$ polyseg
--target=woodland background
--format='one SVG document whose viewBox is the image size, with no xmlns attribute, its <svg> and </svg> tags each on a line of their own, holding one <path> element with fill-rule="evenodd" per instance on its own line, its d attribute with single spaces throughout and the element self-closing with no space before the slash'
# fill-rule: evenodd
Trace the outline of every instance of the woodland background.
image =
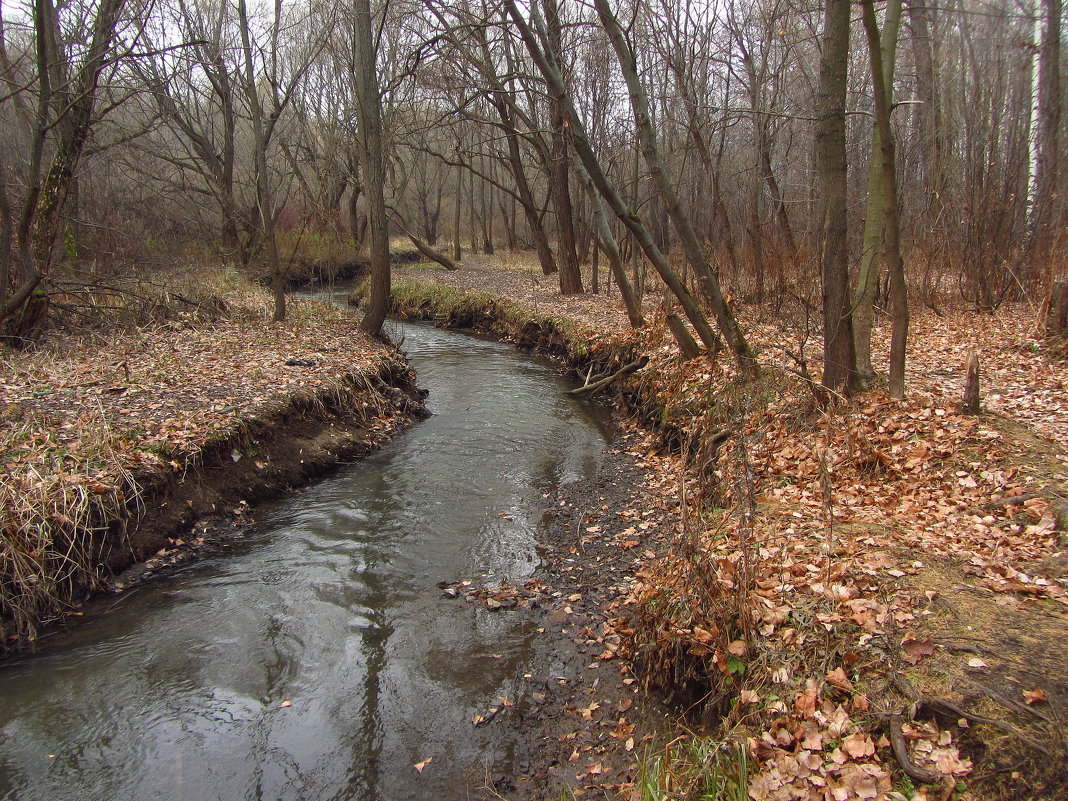
<svg viewBox="0 0 1068 801">
<path fill-rule="evenodd" d="M 1059 246 L 1064 227 L 1061 3 L 951 1 L 870 3 L 767 1 L 502 4 L 397 0 L 385 4 L 158 0 L 4 4 L 0 32 L 0 314 L 9 337 L 26 338 L 48 318 L 63 325 L 120 305 L 149 276 L 193 260 L 205 270 L 229 261 L 273 278 L 277 319 L 285 315 L 283 289 L 293 272 L 338 273 L 391 234 L 413 236 L 428 257 L 452 268 L 466 255 L 531 250 L 545 274 L 558 273 L 562 293 L 605 291 L 613 280 L 636 297 L 664 275 L 652 247 L 683 286 L 713 312 L 732 349 L 741 352 L 723 310 L 743 302 L 823 320 L 829 387 L 848 388 L 874 376 L 869 344 L 873 307 L 892 310 L 904 341 L 908 300 L 936 309 L 956 300 L 984 313 L 1011 299 L 1041 304 L 1065 269 Z M 713 345 L 691 305 L 673 289 L 700 338 Z"/>
</svg>

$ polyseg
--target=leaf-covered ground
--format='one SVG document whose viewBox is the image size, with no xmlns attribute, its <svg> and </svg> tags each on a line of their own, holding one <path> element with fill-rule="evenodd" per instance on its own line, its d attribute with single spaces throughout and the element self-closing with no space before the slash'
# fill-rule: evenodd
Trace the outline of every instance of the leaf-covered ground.
<svg viewBox="0 0 1068 801">
<path fill-rule="evenodd" d="M 63 604 L 64 586 L 95 583 L 98 578 L 84 574 L 96 560 L 90 540 L 100 535 L 110 520 L 124 518 L 140 491 L 140 479 L 148 474 L 181 476 L 194 465 L 205 445 L 226 441 L 285 409 L 359 406 L 369 437 L 385 436 L 397 422 L 372 405 L 373 393 L 360 394 L 392 355 L 360 332 L 354 315 L 320 303 L 292 301 L 286 323 L 272 323 L 263 315 L 264 297 L 254 293 L 247 298 L 231 299 L 229 313 L 210 321 L 187 315 L 149 326 L 103 334 L 89 330 L 81 338 L 53 339 L 29 350 L 0 350 L 0 578 L 0 637 L 31 637 L 41 615 L 53 615 Z"/>
<path fill-rule="evenodd" d="M 753 799 L 946 798 L 1058 798 L 1065 791 L 1063 718 L 1068 698 L 1068 580 L 1062 500 L 1068 493 L 1068 363 L 1052 358 L 1035 331 L 1036 310 L 1020 305 L 993 314 L 916 312 L 910 336 L 907 401 L 895 401 L 876 389 L 850 403 L 821 408 L 798 372 L 819 376 L 818 335 L 800 312 L 756 320 L 744 306 L 740 314 L 760 352 L 766 378 L 758 388 L 738 389 L 729 359 L 704 357 L 684 363 L 661 330 L 629 335 L 620 305 L 602 296 L 560 297 L 551 279 L 506 265 L 416 273 L 420 278 L 504 296 L 542 315 L 558 316 L 587 332 L 591 349 L 619 340 L 633 341 L 652 361 L 625 385 L 657 405 L 690 461 L 663 454 L 655 436 L 633 454 L 645 468 L 645 491 L 657 507 L 656 529 L 671 534 L 669 547 L 645 552 L 643 530 L 603 532 L 640 557 L 616 622 L 627 646 L 618 650 L 685 708 L 746 744 L 753 763 L 748 792 Z M 960 414 L 964 356 L 973 346 L 980 353 L 984 414 L 977 418 Z M 646 315 L 657 320 L 667 307 L 660 297 L 646 297 Z M 876 332 L 876 364 L 884 364 L 888 331 Z M 902 764 L 931 780 L 931 785 L 905 775 Z"/>
</svg>

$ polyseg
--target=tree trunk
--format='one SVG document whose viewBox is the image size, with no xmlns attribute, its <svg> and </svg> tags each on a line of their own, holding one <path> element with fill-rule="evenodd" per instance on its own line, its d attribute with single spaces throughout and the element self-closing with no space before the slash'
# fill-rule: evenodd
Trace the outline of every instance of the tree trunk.
<svg viewBox="0 0 1068 801">
<path fill-rule="evenodd" d="M 256 187 L 256 201 L 260 231 L 267 250 L 268 265 L 274 303 L 273 320 L 279 322 L 285 319 L 286 311 L 285 283 L 278 254 L 275 227 L 275 218 L 270 187 L 266 156 L 267 141 L 266 126 L 260 96 L 260 88 L 257 83 L 254 60 L 251 44 L 251 36 L 245 0 L 238 0 L 238 10 L 245 74 L 245 92 L 251 113 Z"/>
<path fill-rule="evenodd" d="M 32 181 L 18 228 L 20 259 L 25 273 L 20 284 L 0 305 L 0 322 L 17 313 L 24 320 L 36 317 L 35 313 L 25 314 L 22 306 L 31 302 L 35 292 L 50 270 L 63 207 L 68 189 L 91 132 L 99 79 L 112 44 L 124 0 L 103 0 L 96 12 L 91 40 L 83 62 L 70 81 L 70 104 L 63 109 L 63 122 L 49 168 L 42 183 L 40 176 L 45 140 L 51 127 L 49 123 L 49 108 L 59 87 L 52 85 L 49 74 L 64 56 L 48 43 L 57 40 L 59 23 L 51 0 L 34 3 L 34 19 L 39 77 L 38 106 L 30 172 Z"/>
<path fill-rule="evenodd" d="M 822 298 L 824 319 L 824 360 L 823 385 L 828 389 L 849 395 L 854 389 L 856 381 L 854 344 L 848 288 L 847 195 L 847 175 L 845 118 L 849 46 L 850 0 L 826 0 L 817 102 L 816 156 L 820 194 Z"/>
<path fill-rule="evenodd" d="M 1047 315 L 1047 337 L 1061 337 L 1068 336 L 1068 282 L 1058 281 L 1053 284 Z"/>
<path fill-rule="evenodd" d="M 1042 0 L 1043 29 L 1039 60 L 1038 105 L 1038 144 L 1036 181 L 1032 227 L 1032 260 L 1038 270 L 1044 269 L 1050 254 L 1059 204 L 1059 145 L 1062 111 L 1062 99 L 1060 73 L 1062 0 Z"/>
<path fill-rule="evenodd" d="M 871 160 L 869 172 L 867 205 L 859 272 L 854 298 L 853 323 L 858 376 L 865 383 L 876 376 L 871 360 L 871 340 L 874 318 L 874 305 L 878 286 L 884 241 L 884 231 L 889 191 L 885 184 L 887 177 L 882 150 L 881 125 L 874 124 L 871 138 Z M 892 92 L 894 77 L 898 34 L 901 15 L 901 0 L 889 0 L 881 43 L 882 51 L 881 56 L 882 82 L 887 91 L 886 103 L 892 105 Z"/>
<path fill-rule="evenodd" d="M 600 293 L 599 265 L 600 245 L 594 235 L 592 245 L 591 272 L 591 293 L 595 295 Z"/>
<path fill-rule="evenodd" d="M 698 357 L 702 353 L 680 317 L 677 314 L 673 313 L 666 316 L 666 322 L 676 341 L 679 344 L 684 360 L 690 360 Z"/>
<path fill-rule="evenodd" d="M 926 216 L 936 223 L 928 229 L 941 227 L 948 183 L 945 173 L 945 138 L 940 92 L 937 85 L 929 16 L 932 12 L 926 0 L 909 0 L 908 7 L 913 55 L 916 66 L 918 104 L 916 108 L 920 122 L 921 150 L 924 166 L 924 179 L 927 202 Z"/>
<path fill-rule="evenodd" d="M 596 293 L 597 275 L 597 259 L 599 251 L 602 247 L 609 262 L 610 274 L 615 277 L 631 326 L 636 328 L 641 326 L 644 322 L 639 301 L 626 274 L 618 247 L 604 210 L 601 196 L 598 192 L 588 171 L 581 160 L 576 159 L 575 167 L 577 176 L 591 202 L 597 239 L 594 252 L 594 289 Z"/>
<path fill-rule="evenodd" d="M 500 96 L 492 101 L 505 129 L 509 157 L 508 161 L 519 198 L 531 235 L 543 274 L 550 275 L 556 272 L 557 267 L 541 217 L 528 181 L 523 163 L 518 134 L 513 117 L 506 100 Z"/>
<path fill-rule="evenodd" d="M 463 187 L 463 166 L 457 167 L 456 186 L 456 192 L 454 198 L 453 253 L 453 259 L 458 262 L 462 260 L 461 223 L 462 213 L 462 206 L 461 202 Z"/>
<path fill-rule="evenodd" d="M 750 374 L 758 372 L 757 362 L 732 311 L 725 301 L 718 281 L 707 260 L 690 222 L 683 209 L 659 154 L 652 125 L 647 98 L 638 73 L 635 56 L 610 8 L 607 0 L 595 0 L 599 18 L 614 48 L 628 88 L 641 150 L 669 217 L 679 238 L 688 262 L 696 275 L 704 297 L 714 312 L 718 326 L 741 370 Z"/>
<path fill-rule="evenodd" d="M 378 87 L 372 17 L 369 0 L 354 0 L 355 52 L 359 74 L 357 78 L 357 110 L 370 242 L 371 283 L 369 303 L 361 324 L 364 331 L 374 336 L 381 336 L 381 328 L 387 314 L 391 288 L 387 215 L 384 198 L 385 168 L 383 152 L 381 98 Z"/>
<path fill-rule="evenodd" d="M 887 82 L 887 63 L 892 63 L 892 55 L 888 57 L 881 42 L 875 14 L 873 0 L 862 0 L 862 14 L 868 41 L 875 102 L 875 124 L 879 132 L 879 157 L 881 174 L 877 183 L 883 194 L 883 255 L 889 269 L 891 282 L 892 329 L 889 372 L 889 394 L 895 398 L 904 398 L 904 378 L 909 315 L 904 267 L 900 249 L 900 224 L 894 138 L 890 122 L 890 86 Z M 891 0 L 893 6 L 898 0 Z"/>
<path fill-rule="evenodd" d="M 967 415 L 978 415 L 980 411 L 980 374 L 977 354 L 974 349 L 969 349 L 965 364 L 965 386 L 962 404 L 962 412 Z"/>
<path fill-rule="evenodd" d="M 586 136 L 584 125 L 572 103 L 565 98 L 565 109 L 572 131 L 572 140 L 582 163 L 601 196 L 624 225 L 628 228 L 668 287 L 678 300 L 691 323 L 704 344 L 711 349 L 718 346 L 718 339 L 697 304 L 655 244 L 647 228 L 638 215 L 628 208 L 602 168 Z M 563 95 L 564 84 L 557 67 L 541 49 L 537 37 L 526 22 L 513 0 L 504 0 L 504 5 L 520 33 L 528 50 L 546 81 Z"/>
<path fill-rule="evenodd" d="M 563 295 L 579 294 L 583 291 L 581 273 L 578 260 L 574 224 L 574 212 L 569 189 L 570 169 L 569 145 L 563 107 L 565 87 L 560 91 L 550 90 L 549 111 L 552 143 L 548 176 L 557 222 L 557 250 L 560 290 Z M 546 11 L 547 39 L 550 55 L 558 65 L 562 63 L 562 30 L 557 0 L 543 0 Z"/>
</svg>

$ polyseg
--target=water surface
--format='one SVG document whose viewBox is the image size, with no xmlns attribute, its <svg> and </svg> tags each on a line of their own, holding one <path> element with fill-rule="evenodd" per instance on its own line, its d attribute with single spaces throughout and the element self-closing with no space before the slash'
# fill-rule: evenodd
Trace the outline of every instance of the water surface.
<svg viewBox="0 0 1068 801">
<path fill-rule="evenodd" d="M 469 716 L 523 692 L 537 630 L 528 617 L 441 598 L 437 581 L 522 582 L 537 568 L 536 527 L 548 493 L 559 484 L 588 476 L 598 467 L 604 440 L 603 418 L 562 393 L 563 384 L 549 366 L 506 346 L 419 325 L 399 329 L 434 413 L 369 458 L 259 513 L 261 523 L 240 546 L 119 596 L 113 609 L 86 622 L 45 653 L 0 668 L 0 799 L 109 799 L 458 799 L 473 796 L 489 776 L 508 771 L 515 756 L 490 726 L 472 727 Z M 432 757 L 421 775 L 411 766 Z"/>
</svg>

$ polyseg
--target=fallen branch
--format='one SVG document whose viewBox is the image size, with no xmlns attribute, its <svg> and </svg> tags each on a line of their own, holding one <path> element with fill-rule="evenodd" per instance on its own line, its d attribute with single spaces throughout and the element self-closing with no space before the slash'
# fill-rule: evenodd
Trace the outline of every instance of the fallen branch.
<svg viewBox="0 0 1068 801">
<path fill-rule="evenodd" d="M 568 391 L 567 394 L 572 395 L 579 395 L 593 393 L 605 388 L 613 383 L 620 378 L 637 370 L 642 368 L 648 364 L 649 358 L 644 356 L 639 359 L 632 362 L 624 366 L 614 373 L 605 378 L 590 384 L 574 389 Z"/>
<path fill-rule="evenodd" d="M 965 710 L 955 703 L 942 699 L 929 698 L 912 685 L 895 671 L 892 671 L 890 677 L 892 683 L 899 691 L 913 702 L 916 708 L 926 706 L 933 711 L 957 718 L 963 718 L 972 723 L 981 724 L 987 724 L 1013 735 L 1025 744 L 1047 756 L 1052 756 L 1052 752 L 1044 745 L 1031 738 L 1012 725 L 999 720 L 978 715 Z"/>
<path fill-rule="evenodd" d="M 893 713 L 889 716 L 888 724 L 890 740 L 894 755 L 902 769 L 907 775 L 919 782 L 926 784 L 934 784 L 940 782 L 943 778 L 942 774 L 919 767 L 912 761 L 907 749 L 902 728 L 900 713 Z"/>
<path fill-rule="evenodd" d="M 976 514 L 985 511 L 990 511 L 1012 505 L 1022 505 L 1027 501 L 1045 497 L 1044 493 L 1038 492 L 1032 492 L 1003 498 L 987 502 L 967 510 L 967 514 Z"/>
<path fill-rule="evenodd" d="M 395 210 L 391 210 L 391 221 L 401 229 L 416 248 L 427 258 L 443 267 L 449 271 L 460 271 L 460 265 L 444 254 L 428 245 L 413 232 L 403 217 Z"/>
<path fill-rule="evenodd" d="M 1004 695 L 996 690 L 964 676 L 958 676 L 954 679 L 962 682 L 987 696 L 992 700 L 1013 711 L 1025 716 L 1031 715 L 1049 723 L 1051 719 L 1038 709 L 1015 700 Z"/>
</svg>

